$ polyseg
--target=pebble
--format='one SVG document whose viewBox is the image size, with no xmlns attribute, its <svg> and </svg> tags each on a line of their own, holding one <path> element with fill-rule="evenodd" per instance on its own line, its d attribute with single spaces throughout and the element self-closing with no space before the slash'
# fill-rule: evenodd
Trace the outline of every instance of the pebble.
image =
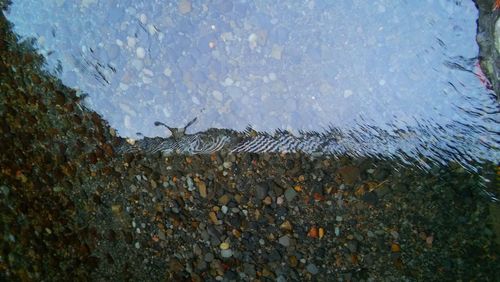
<svg viewBox="0 0 500 282">
<path fill-rule="evenodd" d="M 207 191 L 206 184 L 202 181 L 198 181 L 197 184 L 199 191 L 200 195 L 202 198 L 206 198 L 207 196 Z"/>
<path fill-rule="evenodd" d="M 222 101 L 223 99 L 223 94 L 221 92 L 217 91 L 213 91 L 213 93 L 212 94 L 217 101 Z M 227 162 L 223 163 L 226 164 L 226 163 Z"/>
<path fill-rule="evenodd" d="M 290 244 L 290 237 L 287 235 L 283 235 L 285 236 L 280 237 L 278 241 L 280 242 L 278 243 L 284 246 L 284 247 L 288 247 Z"/>
<path fill-rule="evenodd" d="M 232 164 L 231 162 L 224 162 L 223 165 L 223 167 L 227 169 L 231 168 Z"/>
<path fill-rule="evenodd" d="M 208 262 L 209 263 L 213 261 L 214 260 L 214 256 L 213 254 L 209 252 L 210 253 L 206 253 L 204 257 L 205 262 Z"/>
<path fill-rule="evenodd" d="M 339 227 L 335 227 L 334 231 L 336 236 L 339 236 L 340 234 L 340 228 Z"/>
<path fill-rule="evenodd" d="M 222 250 L 226 250 L 229 249 L 229 243 L 225 242 L 222 242 L 220 245 L 220 247 Z"/>
<path fill-rule="evenodd" d="M 230 249 L 224 249 L 226 250 L 221 250 L 221 256 L 224 258 L 228 258 L 232 256 L 233 254 L 232 250 Z"/>
<path fill-rule="evenodd" d="M 283 47 L 278 45 L 273 45 L 271 52 L 271 57 L 277 60 L 281 60 L 282 56 Z"/>
<path fill-rule="evenodd" d="M 224 205 L 221 207 L 221 210 L 225 215 L 228 211 L 228 207 Z"/>
<path fill-rule="evenodd" d="M 268 192 L 268 187 L 266 184 L 262 183 L 257 185 L 256 184 L 255 191 L 255 196 L 257 199 L 257 200 L 261 201 L 267 196 Z"/>
<path fill-rule="evenodd" d="M 308 264 L 306 268 L 308 272 L 309 272 L 314 275 L 318 273 L 319 271 L 316 265 L 311 263 L 309 264 Z"/>
<path fill-rule="evenodd" d="M 266 196 L 268 197 L 265 197 L 263 201 L 265 205 L 271 205 L 272 203 L 272 198 L 270 196 Z"/>
<path fill-rule="evenodd" d="M 285 191 L 284 195 L 287 201 L 290 202 L 296 197 L 297 193 L 293 188 L 289 188 Z"/>
<path fill-rule="evenodd" d="M 136 50 L 136 56 L 140 59 L 144 59 L 146 54 L 145 49 L 141 47 L 138 47 Z"/>
<path fill-rule="evenodd" d="M 166 77 L 170 77 L 172 73 L 172 70 L 171 69 L 167 67 L 167 68 L 164 69 L 163 73 Z"/>
<path fill-rule="evenodd" d="M 343 94 L 344 98 L 346 98 L 350 97 L 353 93 L 353 91 L 351 90 L 345 90 Z"/>
<path fill-rule="evenodd" d="M 178 5 L 179 12 L 182 14 L 186 14 L 192 11 L 192 6 L 191 1 L 187 0 L 181 0 Z"/>
</svg>

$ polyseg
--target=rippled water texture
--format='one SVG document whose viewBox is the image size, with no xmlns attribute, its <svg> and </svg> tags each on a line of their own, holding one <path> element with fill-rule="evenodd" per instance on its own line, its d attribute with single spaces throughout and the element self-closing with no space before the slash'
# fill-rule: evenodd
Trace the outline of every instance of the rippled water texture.
<svg viewBox="0 0 500 282">
<path fill-rule="evenodd" d="M 342 136 L 345 151 L 353 155 L 380 155 L 417 158 L 426 157 L 441 163 L 453 160 L 465 165 L 486 160 L 498 161 L 499 107 L 494 96 L 478 78 L 476 32 L 477 11 L 472 1 L 376 1 L 334 1 L 285 1 L 271 5 L 269 1 L 210 1 L 135 1 L 62 0 L 42 1 L 14 0 L 7 16 L 23 39 L 35 36 L 40 51 L 47 56 L 49 70 L 59 76 L 65 84 L 90 95 L 85 101 L 89 107 L 98 112 L 124 137 L 136 137 L 137 131 L 146 136 L 166 136 L 165 128 L 153 126 L 156 120 L 173 127 L 182 127 L 195 117 L 199 120 L 188 129 L 192 133 L 214 128 L 224 128 L 242 131 L 249 125 L 260 131 L 288 130 L 297 136 L 300 130 Z"/>
</svg>

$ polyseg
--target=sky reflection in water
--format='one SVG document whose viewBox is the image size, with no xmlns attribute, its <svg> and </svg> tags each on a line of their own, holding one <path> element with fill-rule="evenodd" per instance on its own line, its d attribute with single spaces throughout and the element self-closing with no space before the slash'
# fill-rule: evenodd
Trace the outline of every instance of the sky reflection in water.
<svg viewBox="0 0 500 282">
<path fill-rule="evenodd" d="M 126 1 L 66 0 L 40 1 L 14 0 L 7 17 L 15 25 L 14 30 L 24 38 L 36 37 L 41 52 L 47 55 L 49 69 L 57 73 L 64 83 L 89 94 L 87 105 L 102 115 L 124 137 L 136 137 L 137 131 L 146 136 L 165 136 L 164 128 L 154 126 L 155 120 L 180 128 L 197 116 L 199 121 L 190 128 L 190 132 L 202 131 L 212 127 L 242 130 L 250 124 L 254 129 L 271 132 L 279 127 L 296 133 L 300 130 L 322 131 L 331 126 L 353 135 L 353 145 L 359 152 L 397 154 L 400 150 L 410 155 L 426 155 L 439 161 L 456 160 L 463 162 L 485 159 L 498 161 L 498 105 L 494 97 L 477 78 L 476 58 L 478 49 L 475 38 L 477 11 L 472 1 L 402 1 L 397 5 L 389 1 L 331 1 L 284 1 L 278 4 L 265 1 L 248 2 L 244 1 L 181 1 L 177 3 L 166 1 Z M 394 136 L 394 142 L 377 142 L 385 135 Z"/>
</svg>

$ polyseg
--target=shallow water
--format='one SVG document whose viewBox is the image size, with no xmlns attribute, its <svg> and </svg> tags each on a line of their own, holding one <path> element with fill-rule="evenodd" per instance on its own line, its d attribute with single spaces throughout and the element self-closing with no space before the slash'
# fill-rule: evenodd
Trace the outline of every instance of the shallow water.
<svg viewBox="0 0 500 282">
<path fill-rule="evenodd" d="M 153 126 L 155 121 L 161 121 L 172 127 L 183 127 L 196 116 L 198 121 L 187 129 L 191 133 L 218 127 L 242 131 L 249 125 L 259 131 L 273 132 L 277 129 L 285 129 L 298 136 L 300 131 L 313 131 L 342 137 L 342 146 L 327 144 L 325 151 L 355 155 L 380 155 L 405 159 L 427 158 L 438 163 L 455 161 L 473 170 L 476 162 L 498 160 L 499 107 L 494 95 L 481 80 L 476 57 L 479 50 L 475 41 L 477 11 L 472 1 L 406 1 L 395 5 L 390 1 L 372 1 L 369 6 L 363 1 L 310 1 L 269 5 L 267 1 L 245 2 L 215 1 L 211 3 L 184 1 L 177 3 L 161 1 L 118 1 L 74 0 L 34 1 L 14 0 L 7 17 L 14 25 L 14 29 L 22 38 L 35 37 L 41 53 L 47 55 L 47 69 L 59 76 L 65 84 L 89 94 L 86 105 L 101 114 L 122 137 L 166 136 L 165 128 Z"/>
</svg>

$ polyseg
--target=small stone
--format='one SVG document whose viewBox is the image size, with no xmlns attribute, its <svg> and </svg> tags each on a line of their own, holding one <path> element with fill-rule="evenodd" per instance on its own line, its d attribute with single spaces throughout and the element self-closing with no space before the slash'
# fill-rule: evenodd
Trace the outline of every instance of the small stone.
<svg viewBox="0 0 500 282">
<path fill-rule="evenodd" d="M 324 237 L 325 233 L 325 232 L 324 228 L 319 228 L 319 237 L 320 239 Z"/>
<path fill-rule="evenodd" d="M 221 210 L 225 215 L 228 211 L 228 207 L 224 205 L 221 207 Z"/>
<path fill-rule="evenodd" d="M 298 260 L 296 256 L 290 256 L 289 259 L 289 263 L 291 267 L 296 267 L 298 264 Z"/>
<path fill-rule="evenodd" d="M 395 253 L 400 252 L 401 249 L 399 244 L 393 243 L 391 245 L 391 252 Z"/>
<path fill-rule="evenodd" d="M 263 203 L 266 205 L 271 205 L 272 203 L 272 198 L 269 196 L 268 196 L 264 198 Z"/>
<path fill-rule="evenodd" d="M 215 212 L 211 211 L 209 214 L 209 216 L 210 220 L 214 223 L 218 223 L 218 221 L 217 216 Z"/>
<path fill-rule="evenodd" d="M 280 226 L 280 228 L 288 231 L 291 231 L 292 229 L 293 228 L 291 223 L 287 220 L 285 220 Z"/>
<path fill-rule="evenodd" d="M 319 271 L 316 265 L 311 263 L 312 264 L 307 265 L 306 270 L 307 268 L 307 271 L 314 275 L 318 273 Z"/>
<path fill-rule="evenodd" d="M 344 98 L 346 98 L 350 97 L 353 93 L 353 91 L 351 90 L 345 90 L 343 94 Z"/>
<path fill-rule="evenodd" d="M 164 69 L 163 73 L 166 77 L 170 77 L 172 73 L 172 70 L 171 69 L 167 67 L 167 68 Z"/>
<path fill-rule="evenodd" d="M 283 204 L 284 200 L 284 197 L 283 196 L 279 196 L 276 201 L 277 204 L 279 205 Z"/>
<path fill-rule="evenodd" d="M 280 242 L 278 243 L 284 246 L 284 247 L 288 247 L 290 244 L 290 237 L 287 235 L 280 237 L 278 241 Z"/>
<path fill-rule="evenodd" d="M 213 261 L 214 260 L 214 256 L 213 254 L 209 252 L 210 253 L 206 253 L 204 257 L 204 261 L 209 263 Z"/>
<path fill-rule="evenodd" d="M 288 188 L 285 192 L 284 194 L 285 198 L 288 202 L 290 202 L 296 197 L 297 193 L 293 188 Z"/>
<path fill-rule="evenodd" d="M 220 197 L 218 201 L 220 205 L 227 205 L 230 199 L 229 195 L 228 194 L 224 194 L 224 195 Z"/>
<path fill-rule="evenodd" d="M 136 249 L 139 249 L 140 247 L 140 243 L 138 242 L 137 241 L 134 245 Z"/>
<path fill-rule="evenodd" d="M 318 228 L 314 226 L 312 227 L 311 227 L 307 235 L 309 237 L 314 238 L 318 238 L 319 234 L 318 236 Z"/>
<path fill-rule="evenodd" d="M 232 256 L 233 254 L 232 250 L 231 249 L 227 249 L 225 250 L 221 250 L 221 256 L 224 258 L 228 258 Z"/>
<path fill-rule="evenodd" d="M 207 191 L 206 184 L 202 181 L 198 181 L 197 184 L 199 191 L 200 195 L 202 198 L 206 198 L 207 196 Z"/>
<path fill-rule="evenodd" d="M 181 14 L 186 14 L 192 11 L 192 6 L 191 1 L 187 0 L 181 0 L 178 5 L 178 9 Z"/>
<path fill-rule="evenodd" d="M 144 59 L 146 54 L 145 49 L 141 47 L 138 47 L 136 50 L 136 56 L 140 59 Z"/>
<path fill-rule="evenodd" d="M 226 86 L 230 86 L 233 85 L 234 82 L 231 78 L 227 77 L 224 81 L 224 83 L 222 83 Z"/>
<path fill-rule="evenodd" d="M 262 184 L 258 184 L 255 188 L 255 196 L 257 199 L 257 200 L 261 201 L 267 196 L 268 192 L 268 186 L 264 183 L 260 183 Z"/>
<path fill-rule="evenodd" d="M 229 249 L 229 243 L 225 242 L 222 242 L 219 247 L 221 248 L 219 249 L 225 250 Z"/>
<path fill-rule="evenodd" d="M 141 14 L 139 18 L 139 19 L 142 24 L 146 24 L 147 22 L 147 16 L 145 14 Z"/>
<path fill-rule="evenodd" d="M 271 52 L 271 57 L 277 60 L 281 60 L 282 56 L 283 47 L 278 45 L 273 45 Z"/>
<path fill-rule="evenodd" d="M 215 99 L 220 102 L 223 100 L 223 94 L 220 92 L 215 90 L 212 94 Z"/>
<path fill-rule="evenodd" d="M 340 234 L 340 228 L 339 227 L 335 227 L 334 232 L 336 236 L 339 236 Z"/>
<path fill-rule="evenodd" d="M 227 169 L 231 168 L 232 164 L 231 162 L 224 162 L 223 165 L 223 167 Z"/>
</svg>

